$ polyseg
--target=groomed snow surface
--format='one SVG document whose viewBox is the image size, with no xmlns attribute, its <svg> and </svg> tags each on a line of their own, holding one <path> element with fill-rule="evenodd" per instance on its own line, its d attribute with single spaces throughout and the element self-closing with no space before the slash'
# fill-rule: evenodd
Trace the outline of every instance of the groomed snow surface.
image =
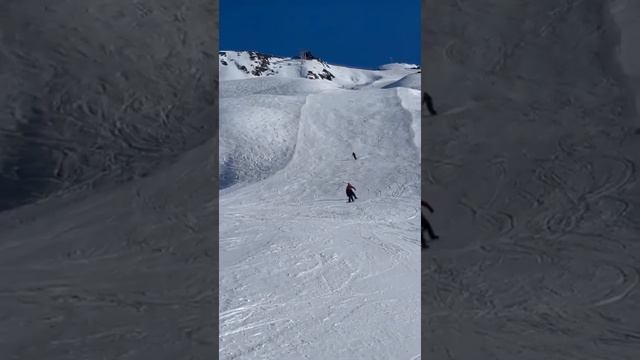
<svg viewBox="0 0 640 360">
<path fill-rule="evenodd" d="M 420 101 L 419 82 L 405 80 L 420 76 L 413 66 L 396 65 L 379 70 L 363 70 L 327 65 L 315 60 L 277 60 L 290 71 L 250 77 L 234 67 L 220 66 L 220 169 L 221 183 L 220 212 L 220 358 L 225 359 L 415 359 L 420 358 Z M 306 79 L 298 67 L 317 66 L 327 67 L 335 77 L 330 79 Z M 358 201 L 347 203 L 345 188 L 348 181 L 357 188 Z M 250 58 L 245 52 L 225 52 L 234 55 L 236 60 Z M 405 82 L 414 86 L 388 86 Z M 351 152 L 357 153 L 358 160 L 352 159 Z M 245 61 L 245 69 L 252 63 Z"/>
</svg>

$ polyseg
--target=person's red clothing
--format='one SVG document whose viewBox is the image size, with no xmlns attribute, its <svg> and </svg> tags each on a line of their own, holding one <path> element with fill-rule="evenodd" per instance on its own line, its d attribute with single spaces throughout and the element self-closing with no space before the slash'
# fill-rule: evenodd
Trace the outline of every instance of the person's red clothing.
<svg viewBox="0 0 640 360">
<path fill-rule="evenodd" d="M 357 190 L 349 183 L 348 182 L 346 190 L 346 194 L 349 200 L 347 201 L 349 202 L 353 202 L 357 197 L 354 192 L 354 190 Z"/>
</svg>

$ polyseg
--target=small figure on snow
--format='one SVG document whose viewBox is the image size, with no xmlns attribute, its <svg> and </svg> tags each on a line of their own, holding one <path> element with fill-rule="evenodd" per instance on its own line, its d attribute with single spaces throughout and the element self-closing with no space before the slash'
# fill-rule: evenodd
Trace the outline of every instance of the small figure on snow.
<svg viewBox="0 0 640 360">
<path fill-rule="evenodd" d="M 427 92 L 423 92 L 422 103 L 426 103 L 429 113 L 434 116 L 438 114 L 437 113 L 433 105 L 433 102 L 431 97 Z"/>
<path fill-rule="evenodd" d="M 355 152 L 352 152 L 352 157 L 353 155 L 354 160 L 358 160 L 357 159 Z"/>
<path fill-rule="evenodd" d="M 348 196 L 348 201 L 349 203 L 355 201 L 353 200 L 358 198 L 357 197 L 354 192 L 356 189 L 354 186 L 349 183 L 347 183 L 346 192 L 347 198 Z"/>
<path fill-rule="evenodd" d="M 422 212 L 421 221 L 422 232 L 427 231 L 429 236 L 431 240 L 436 240 L 440 237 L 434 233 L 432 226 L 431 225 L 424 215 Z M 421 200 L 421 204 L 425 207 L 432 213 L 434 212 L 434 209 L 425 201 Z M 424 235 L 421 235 L 421 242 L 422 248 L 427 248 L 429 247 L 424 237 Z"/>
</svg>

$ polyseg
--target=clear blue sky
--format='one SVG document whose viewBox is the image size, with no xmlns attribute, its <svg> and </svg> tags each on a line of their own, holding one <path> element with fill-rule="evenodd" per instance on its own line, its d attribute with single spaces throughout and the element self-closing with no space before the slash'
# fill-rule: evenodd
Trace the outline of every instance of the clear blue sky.
<svg viewBox="0 0 640 360">
<path fill-rule="evenodd" d="M 280 56 L 295 56 L 303 49 L 308 49 L 316 56 L 330 63 L 355 67 L 374 68 L 390 62 L 401 62 L 420 64 L 420 13 L 421 5 L 420 0 L 324 0 L 320 1 L 304 0 L 220 0 L 220 50 L 252 50 Z"/>
</svg>

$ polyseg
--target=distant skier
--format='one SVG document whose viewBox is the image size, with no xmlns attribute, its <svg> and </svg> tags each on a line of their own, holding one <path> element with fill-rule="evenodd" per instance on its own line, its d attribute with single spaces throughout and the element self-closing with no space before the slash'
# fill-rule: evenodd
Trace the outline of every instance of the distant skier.
<svg viewBox="0 0 640 360">
<path fill-rule="evenodd" d="M 356 154 L 353 152 L 352 151 L 352 155 L 355 161 L 356 160 L 357 160 Z"/>
<path fill-rule="evenodd" d="M 422 103 L 426 103 L 429 113 L 434 116 L 438 114 L 437 113 L 433 105 L 433 102 L 431 97 L 427 92 L 423 92 Z"/>
<path fill-rule="evenodd" d="M 357 197 L 354 192 L 356 189 L 354 186 L 349 183 L 347 183 L 346 192 L 347 198 L 348 196 L 348 201 L 349 203 L 355 201 L 353 200 L 358 198 Z"/>
<path fill-rule="evenodd" d="M 421 223 L 422 231 L 426 230 L 431 240 L 435 240 L 439 238 L 439 236 L 435 234 L 435 233 L 429 222 L 424 215 L 424 213 L 422 213 L 421 219 Z M 432 213 L 434 212 L 434 209 L 425 201 L 421 200 L 421 204 L 425 207 Z M 424 235 L 421 235 L 421 244 L 423 248 L 427 248 L 429 247 L 424 237 Z"/>
</svg>

